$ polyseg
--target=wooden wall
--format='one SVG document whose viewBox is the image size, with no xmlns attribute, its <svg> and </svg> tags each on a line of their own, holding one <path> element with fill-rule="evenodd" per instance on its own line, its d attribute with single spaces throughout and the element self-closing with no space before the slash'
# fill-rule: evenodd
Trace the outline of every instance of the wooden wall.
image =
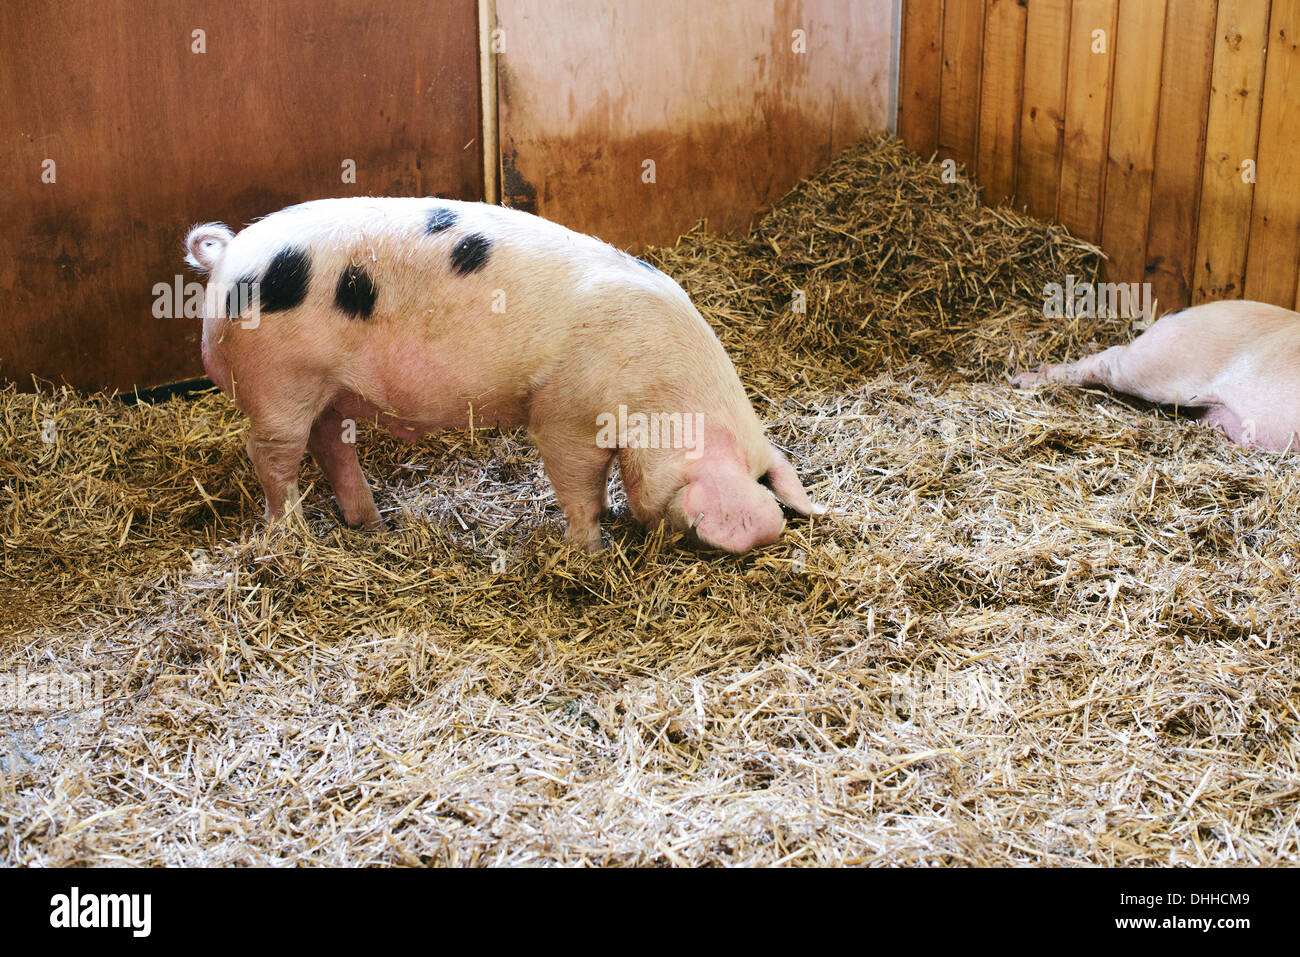
<svg viewBox="0 0 1300 957">
<path fill-rule="evenodd" d="M 0 7 L 0 284 L 7 296 L 0 320 L 0 377 L 30 388 L 33 375 L 89 389 L 142 388 L 201 375 L 198 321 L 153 317 L 155 283 L 197 279 L 181 263 L 181 239 L 192 223 L 220 219 L 233 227 L 304 198 L 361 194 L 430 194 L 481 199 L 495 172 L 504 172 L 504 200 L 623 245 L 671 241 L 703 217 L 716 229 L 734 229 L 863 134 L 889 126 L 892 0 L 622 0 L 494 0 L 501 33 L 494 64 L 480 57 L 480 8 L 492 13 L 492 0 L 229 0 L 6 0 Z M 501 166 L 481 139 L 481 98 L 500 112 Z M 192 52 L 192 30 L 205 31 L 206 53 Z M 642 182 L 644 159 L 656 161 L 655 183 Z M 356 161 L 356 183 L 343 181 L 341 163 Z M 41 181 L 45 160 L 55 161 L 55 183 Z"/>
<path fill-rule="evenodd" d="M 5 293 L 0 322 L 0 375 L 30 389 L 32 374 L 90 389 L 145 387 L 201 375 L 198 320 L 153 318 L 154 283 L 197 278 L 182 265 L 183 234 L 195 222 L 220 219 L 234 227 L 303 199 L 342 195 L 434 193 L 473 200 L 481 195 L 476 3 L 472 0 L 231 0 L 217 4 L 195 0 L 5 0 L 0 9 L 0 287 Z M 205 30 L 206 53 L 191 52 L 195 29 Z M 43 162 L 54 159 L 55 182 L 42 182 Z M 344 182 L 342 163 L 356 161 L 355 183 Z"/>
<path fill-rule="evenodd" d="M 884 131 L 889 123 L 892 0 L 709 0 L 706 4 L 687 0 L 495 0 L 505 48 L 497 59 L 504 201 L 625 246 L 671 242 L 703 217 L 718 232 L 744 227 L 755 213 L 866 133 Z M 655 183 L 643 182 L 644 161 L 654 160 Z M 795 30 L 803 30 L 805 53 L 795 49 Z"/>
<path fill-rule="evenodd" d="M 1151 281 L 1162 311 L 1210 299 L 1247 297 L 1300 308 L 1300 9 L 1300 0 L 904 0 L 898 134 L 915 150 L 962 162 L 994 201 L 1007 200 L 1098 242 L 1110 257 L 1109 276 L 1117 281 Z M 1255 183 L 1243 181 L 1243 164 L 1253 164 Z"/>
</svg>

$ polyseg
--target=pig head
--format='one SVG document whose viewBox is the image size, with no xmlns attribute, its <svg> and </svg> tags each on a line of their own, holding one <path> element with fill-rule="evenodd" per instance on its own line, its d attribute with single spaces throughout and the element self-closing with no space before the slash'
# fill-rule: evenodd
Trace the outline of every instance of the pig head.
<svg viewBox="0 0 1300 957">
<path fill-rule="evenodd" d="M 628 449 L 619 455 L 631 512 L 645 526 L 662 520 L 696 546 L 739 554 L 776 541 L 784 530 L 786 510 L 805 517 L 826 512 L 812 503 L 787 458 L 760 434 L 749 436 L 750 442 L 741 442 L 731 429 L 707 426 L 701 447 L 693 455 L 676 451 L 651 455 Z"/>
</svg>

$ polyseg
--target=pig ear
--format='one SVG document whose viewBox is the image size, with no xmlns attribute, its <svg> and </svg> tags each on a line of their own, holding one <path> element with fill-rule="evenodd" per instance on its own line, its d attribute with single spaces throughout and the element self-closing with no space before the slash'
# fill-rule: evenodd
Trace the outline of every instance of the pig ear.
<svg viewBox="0 0 1300 957">
<path fill-rule="evenodd" d="M 737 470 L 703 475 L 683 487 L 672 500 L 668 510 L 669 523 L 677 530 L 691 532 L 700 545 L 735 553 L 741 553 L 777 540 L 784 526 L 784 518 L 779 507 L 769 494 L 747 475 Z"/>
<path fill-rule="evenodd" d="M 824 506 L 816 505 L 810 500 L 793 467 L 780 450 L 769 442 L 773 462 L 765 478 L 765 482 L 775 496 L 783 505 L 804 516 L 825 514 L 827 510 Z"/>
</svg>

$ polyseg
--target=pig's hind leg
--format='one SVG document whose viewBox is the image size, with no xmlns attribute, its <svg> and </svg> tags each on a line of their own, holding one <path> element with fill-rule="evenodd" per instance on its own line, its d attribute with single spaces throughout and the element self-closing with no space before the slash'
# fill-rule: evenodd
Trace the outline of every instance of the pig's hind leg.
<svg viewBox="0 0 1300 957">
<path fill-rule="evenodd" d="M 1128 346 L 1117 346 L 1070 363 L 1045 364 L 1033 371 L 1019 374 L 1011 380 L 1014 387 L 1024 389 L 1048 382 L 1062 382 L 1067 384 L 1084 386 L 1099 385 L 1112 388 L 1112 364 L 1120 358 L 1122 352 Z"/>
<path fill-rule="evenodd" d="M 301 517 L 298 475 L 302 459 L 306 451 L 313 423 L 325 403 L 317 388 L 317 382 L 283 376 L 246 377 L 236 403 L 249 417 L 251 429 L 246 449 L 266 496 L 265 518 L 269 522 L 281 521 L 289 510 Z M 277 382 L 274 390 L 265 384 L 271 381 Z"/>
<path fill-rule="evenodd" d="M 298 484 L 298 473 L 306 447 L 310 426 L 297 430 L 278 429 L 254 420 L 251 434 L 246 444 L 246 449 L 265 494 L 266 504 L 264 516 L 267 522 L 281 521 L 290 511 L 301 516 L 300 495 Z"/>
<path fill-rule="evenodd" d="M 1071 363 L 1047 364 L 1032 372 L 1023 373 L 1013 378 L 1011 383 L 1018 388 L 1028 388 L 1047 382 L 1057 381 L 1080 386 L 1100 386 L 1154 403 L 1194 408 L 1217 405 L 1219 399 L 1209 393 L 1210 385 L 1198 370 L 1198 357 L 1189 350 L 1194 348 L 1177 323 L 1164 319 L 1128 344 L 1113 347 Z"/>
<path fill-rule="evenodd" d="M 311 429 L 308 448 L 333 490 L 347 525 L 354 528 L 363 527 L 369 530 L 383 530 L 385 525 L 377 510 L 371 489 L 358 461 L 355 443 L 344 441 L 343 416 L 331 406 L 326 408 L 317 419 Z"/>
</svg>

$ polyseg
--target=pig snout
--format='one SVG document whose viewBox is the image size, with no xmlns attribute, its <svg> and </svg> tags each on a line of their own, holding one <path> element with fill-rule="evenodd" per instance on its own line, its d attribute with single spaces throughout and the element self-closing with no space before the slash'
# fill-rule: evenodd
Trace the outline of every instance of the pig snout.
<svg viewBox="0 0 1300 957">
<path fill-rule="evenodd" d="M 676 529 L 685 533 L 698 546 L 738 553 L 775 542 L 783 532 L 785 523 L 784 509 L 803 516 L 826 514 L 826 509 L 811 502 L 791 463 L 773 444 L 765 442 L 754 470 L 746 465 L 747 460 L 736 455 L 739 446 L 732 442 L 724 442 L 723 452 L 689 473 L 686 482 L 673 498 L 668 509 L 669 522 Z M 752 473 L 758 469 L 765 469 L 757 478 Z"/>
<path fill-rule="evenodd" d="M 774 496 L 761 484 L 746 474 L 706 475 L 684 486 L 676 496 L 669 510 L 670 523 L 675 529 L 687 533 L 692 542 L 702 547 L 739 554 L 775 542 L 783 532 L 785 521 L 781 508 Z"/>
</svg>

